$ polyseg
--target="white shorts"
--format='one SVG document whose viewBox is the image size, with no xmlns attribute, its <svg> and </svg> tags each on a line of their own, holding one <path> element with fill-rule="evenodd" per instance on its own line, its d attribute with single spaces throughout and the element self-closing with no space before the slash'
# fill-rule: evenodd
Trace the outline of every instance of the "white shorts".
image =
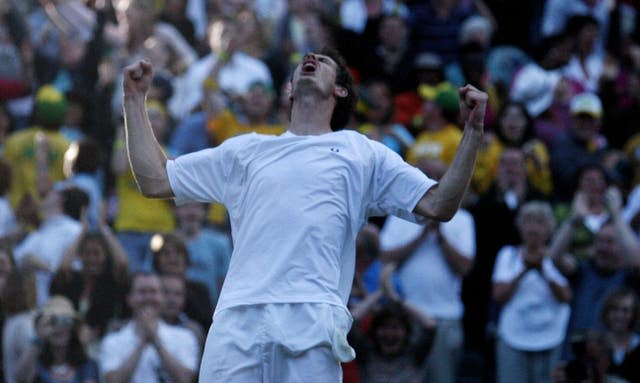
<svg viewBox="0 0 640 383">
<path fill-rule="evenodd" d="M 199 378 L 199 383 L 251 383 L 255 382 L 266 383 L 330 383 L 342 381 L 341 363 L 355 359 L 355 351 L 347 344 L 346 337 L 353 319 L 345 308 L 323 303 L 283 303 L 240 306 L 229 308 L 216 313 L 205 344 Z"/>
</svg>

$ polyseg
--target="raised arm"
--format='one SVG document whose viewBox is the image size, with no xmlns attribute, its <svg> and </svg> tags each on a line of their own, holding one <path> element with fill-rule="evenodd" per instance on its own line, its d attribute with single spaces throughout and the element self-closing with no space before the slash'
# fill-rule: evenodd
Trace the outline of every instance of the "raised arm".
<svg viewBox="0 0 640 383">
<path fill-rule="evenodd" d="M 468 186 L 474 169 L 477 151 L 481 144 L 483 133 L 485 111 L 488 98 L 487 94 L 470 85 L 459 89 L 460 105 L 461 113 L 465 121 L 465 128 L 455 156 L 453 162 L 437 184 L 429 189 L 415 207 L 414 212 L 425 217 L 445 221 L 450 220 L 457 210 Z"/>
<path fill-rule="evenodd" d="M 151 127 L 145 105 L 146 94 L 152 80 L 153 72 L 151 64 L 147 61 L 143 60 L 125 68 L 123 81 L 124 99 L 125 134 L 127 150 L 130 164 L 139 189 L 145 197 L 156 198 L 170 198 L 174 197 L 168 178 L 166 170 L 167 157 L 155 137 Z"/>
</svg>

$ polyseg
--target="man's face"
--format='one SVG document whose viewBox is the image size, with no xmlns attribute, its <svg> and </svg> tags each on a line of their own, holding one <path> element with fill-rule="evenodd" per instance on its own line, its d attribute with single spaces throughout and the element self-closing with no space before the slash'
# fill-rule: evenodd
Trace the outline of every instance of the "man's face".
<svg viewBox="0 0 640 383">
<path fill-rule="evenodd" d="M 336 89 L 336 85 L 337 65 L 334 60 L 327 56 L 313 53 L 308 53 L 303 58 L 299 65 L 295 68 L 292 81 L 292 95 L 294 99 L 309 93 L 316 93 L 325 98 L 333 96 Z"/>
<path fill-rule="evenodd" d="M 588 142 L 594 138 L 598 134 L 600 127 L 600 120 L 593 117 L 587 114 L 579 114 L 573 116 L 573 131 L 576 137 L 579 140 L 583 142 Z"/>
<path fill-rule="evenodd" d="M 608 224 L 602 227 L 596 235 L 594 243 L 595 250 L 594 259 L 597 266 L 602 269 L 612 271 L 619 268 L 621 259 L 620 254 L 621 250 L 617 240 L 614 225 Z"/>
<path fill-rule="evenodd" d="M 174 276 L 162 276 L 162 284 L 164 296 L 163 316 L 172 319 L 177 317 L 183 310 L 186 297 L 186 288 L 184 279 Z"/>
<path fill-rule="evenodd" d="M 159 316 L 164 301 L 161 282 L 159 277 L 156 275 L 138 275 L 132 282 L 131 291 L 127 297 L 127 301 L 134 313 L 134 315 L 144 309 L 150 309 Z"/>
</svg>

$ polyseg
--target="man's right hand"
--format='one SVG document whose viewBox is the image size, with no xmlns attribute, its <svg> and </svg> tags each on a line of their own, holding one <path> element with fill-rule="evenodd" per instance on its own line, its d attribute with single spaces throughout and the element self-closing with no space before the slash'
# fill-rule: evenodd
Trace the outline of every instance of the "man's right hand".
<svg viewBox="0 0 640 383">
<path fill-rule="evenodd" d="M 151 63 L 146 60 L 141 60 L 124 68 L 123 89 L 126 96 L 145 96 L 151 84 L 153 76 L 153 71 Z"/>
</svg>

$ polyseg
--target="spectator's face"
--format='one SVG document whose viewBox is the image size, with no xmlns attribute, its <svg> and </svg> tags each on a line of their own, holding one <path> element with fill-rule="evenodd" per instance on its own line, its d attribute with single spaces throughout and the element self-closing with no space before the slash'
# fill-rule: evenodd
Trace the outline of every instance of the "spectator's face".
<svg viewBox="0 0 640 383">
<path fill-rule="evenodd" d="M 599 35 L 598 27 L 595 25 L 588 25 L 582 28 L 578 34 L 576 43 L 578 51 L 584 54 L 588 54 L 593 51 L 597 40 Z"/>
<path fill-rule="evenodd" d="M 604 195 L 607 187 L 607 183 L 604 174 L 598 169 L 589 169 L 584 171 L 580 178 L 579 185 L 579 190 L 585 193 L 586 197 L 591 201 L 595 201 L 600 202 Z"/>
<path fill-rule="evenodd" d="M 522 240 L 525 246 L 530 246 L 535 248 L 539 248 L 545 245 L 551 234 L 551 229 L 545 219 L 537 215 L 532 214 L 525 217 L 519 228 Z"/>
<path fill-rule="evenodd" d="M 243 109 L 249 118 L 253 117 L 259 119 L 266 118 L 271 110 L 274 100 L 274 96 L 262 85 L 254 85 L 243 98 Z"/>
<path fill-rule="evenodd" d="M 594 257 L 595 262 L 598 267 L 604 270 L 613 271 L 620 267 L 621 260 L 620 253 L 621 250 L 617 240 L 614 225 L 608 224 L 602 227 L 596 235 L 594 245 L 595 250 Z"/>
<path fill-rule="evenodd" d="M 199 227 L 201 226 L 206 214 L 205 207 L 201 204 L 196 203 L 192 204 L 188 204 L 176 207 L 176 213 L 179 222 L 181 226 L 187 226 L 196 225 Z"/>
<path fill-rule="evenodd" d="M 527 121 L 523 111 L 518 105 L 510 105 L 504 112 L 500 121 L 500 128 L 505 138 L 511 142 L 520 142 L 525 132 Z"/>
<path fill-rule="evenodd" d="M 381 353 L 385 356 L 393 356 L 398 355 L 403 352 L 406 342 L 406 338 L 408 335 L 405 327 L 399 319 L 389 318 L 386 322 L 376 329 L 374 336 L 376 337 Z"/>
<path fill-rule="evenodd" d="M 45 317 L 39 319 L 48 321 L 51 325 L 52 330 L 50 334 L 47 339 L 48 343 L 52 346 L 63 347 L 69 345 L 74 327 L 75 321 L 73 317 L 65 316 L 57 316 Z"/>
<path fill-rule="evenodd" d="M 631 323 L 635 308 L 633 296 L 627 296 L 620 299 L 613 304 L 605 319 L 607 323 L 605 323 L 610 331 L 617 333 L 627 333 L 631 327 Z"/>
<path fill-rule="evenodd" d="M 580 114 L 573 117 L 573 130 L 575 137 L 582 142 L 588 142 L 594 139 L 598 133 L 601 125 L 600 120 L 594 118 L 589 115 L 584 114 Z"/>
<path fill-rule="evenodd" d="M 499 162 L 498 177 L 503 184 L 513 186 L 520 185 L 521 183 L 526 181 L 526 172 L 524 155 L 521 151 L 508 149 L 503 152 Z"/>
<path fill-rule="evenodd" d="M 186 273 L 187 265 L 185 257 L 179 253 L 178 249 L 170 243 L 166 243 L 157 254 L 158 260 L 158 271 L 162 274 L 178 275 L 181 276 Z"/>
<path fill-rule="evenodd" d="M 185 282 L 183 278 L 172 276 L 162 276 L 162 282 L 164 297 L 163 316 L 169 319 L 175 319 L 183 311 L 186 297 L 186 291 Z"/>
<path fill-rule="evenodd" d="M 127 301 L 134 313 L 134 314 L 145 308 L 151 310 L 158 315 L 164 303 L 163 300 L 163 296 L 162 287 L 160 279 L 157 275 L 138 275 L 132 282 L 131 291 L 127 297 Z"/>
<path fill-rule="evenodd" d="M 396 16 L 391 16 L 383 18 L 379 28 L 379 37 L 382 45 L 390 47 L 398 47 L 404 45 L 407 39 L 407 27 L 401 18 Z"/>
<path fill-rule="evenodd" d="M 87 240 L 84 244 L 83 248 L 81 249 L 80 256 L 82 263 L 83 272 L 89 275 L 96 276 L 102 273 L 107 256 L 104 248 L 103 248 L 101 243 L 95 240 Z"/>
<path fill-rule="evenodd" d="M 373 104 L 371 110 L 368 114 L 370 120 L 375 123 L 381 123 L 388 114 L 392 106 L 391 94 L 387 86 L 382 83 L 373 83 L 368 88 L 369 95 Z"/>
</svg>

